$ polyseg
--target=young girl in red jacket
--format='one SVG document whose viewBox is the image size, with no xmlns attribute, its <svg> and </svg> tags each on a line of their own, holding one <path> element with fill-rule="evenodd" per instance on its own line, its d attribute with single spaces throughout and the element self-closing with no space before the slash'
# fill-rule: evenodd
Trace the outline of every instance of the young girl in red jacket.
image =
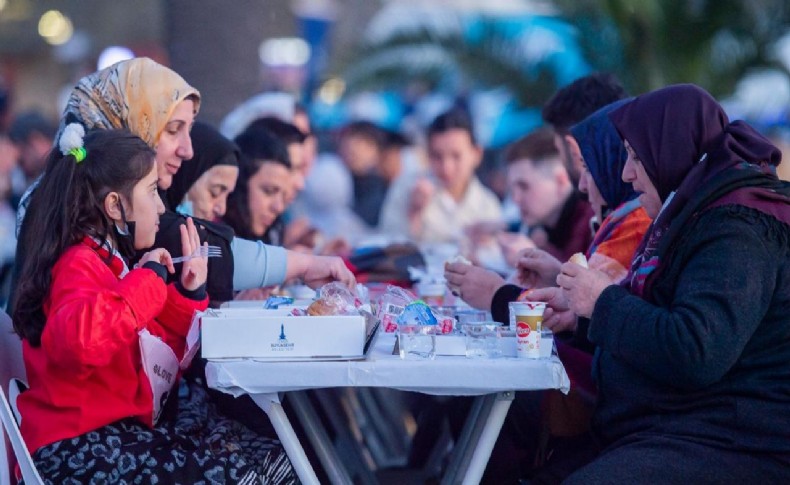
<svg viewBox="0 0 790 485">
<path fill-rule="evenodd" d="M 293 469 L 277 443 L 259 437 L 239 424 L 217 416 L 213 409 L 177 411 L 174 397 L 178 376 L 194 354 L 194 333 L 190 331 L 195 312 L 206 309 L 207 258 L 198 256 L 184 262 L 179 282 L 165 285 L 166 274 L 175 272 L 171 256 L 165 249 L 155 249 L 145 254 L 134 268 L 127 267 L 128 257 L 152 245 L 164 208 L 158 194 L 154 151 L 139 138 L 124 130 L 101 130 L 85 135 L 81 124 L 68 125 L 49 158 L 46 173 L 31 202 L 27 218 L 33 223 L 22 242 L 31 252 L 22 270 L 14 313 L 14 327 L 22 338 L 29 389 L 18 397 L 22 433 L 42 477 L 49 483 L 286 483 L 295 481 Z M 200 242 L 191 218 L 181 229 L 183 255 L 198 255 Z"/>
</svg>

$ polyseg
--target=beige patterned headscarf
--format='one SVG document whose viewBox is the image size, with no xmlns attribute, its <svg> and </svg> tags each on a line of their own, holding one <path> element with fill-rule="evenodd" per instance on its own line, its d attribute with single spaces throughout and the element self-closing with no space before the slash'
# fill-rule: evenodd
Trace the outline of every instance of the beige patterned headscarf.
<svg viewBox="0 0 790 485">
<path fill-rule="evenodd" d="M 195 114 L 199 110 L 200 100 L 200 93 L 174 71 L 147 58 L 137 58 L 120 62 L 82 78 L 71 92 L 63 115 L 61 119 L 60 133 L 68 123 L 79 122 L 89 129 L 99 128 L 103 129 L 126 128 L 141 138 L 151 147 L 155 147 L 160 135 L 177 105 L 189 96 L 195 97 Z"/>
</svg>

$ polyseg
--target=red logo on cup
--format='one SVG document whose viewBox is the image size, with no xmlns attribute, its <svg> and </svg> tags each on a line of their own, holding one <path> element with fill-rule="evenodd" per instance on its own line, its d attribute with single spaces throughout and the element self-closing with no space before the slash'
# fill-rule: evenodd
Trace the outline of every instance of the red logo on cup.
<svg viewBox="0 0 790 485">
<path fill-rule="evenodd" d="M 517 323 L 516 334 L 517 332 L 517 337 L 527 337 L 531 331 L 528 322 L 518 321 Z"/>
</svg>

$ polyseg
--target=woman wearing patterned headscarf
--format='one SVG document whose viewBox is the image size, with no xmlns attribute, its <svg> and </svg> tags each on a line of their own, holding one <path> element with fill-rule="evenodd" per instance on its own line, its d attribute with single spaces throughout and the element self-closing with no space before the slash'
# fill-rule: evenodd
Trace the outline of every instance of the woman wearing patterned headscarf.
<svg viewBox="0 0 790 485">
<path fill-rule="evenodd" d="M 147 58 L 137 58 L 118 63 L 81 79 L 70 95 L 60 126 L 77 121 L 88 129 L 127 128 L 155 149 L 160 193 L 166 202 L 165 192 L 170 186 L 183 161 L 193 158 L 193 150 L 189 133 L 200 104 L 200 95 L 175 72 Z M 232 230 L 226 226 L 202 220 L 196 220 L 201 239 L 222 248 L 222 259 L 210 263 L 207 290 L 213 302 L 232 300 L 233 291 L 263 287 L 281 283 L 285 280 L 299 277 L 312 286 L 318 286 L 332 280 L 339 280 L 353 287 L 354 279 L 340 258 L 318 256 L 290 251 L 277 247 L 234 237 Z M 169 210 L 161 218 L 161 228 L 171 227 L 177 232 L 183 217 Z M 23 200 L 18 217 L 21 232 L 25 204 Z M 17 268 L 24 257 L 17 248 Z M 160 232 L 158 239 L 159 244 L 165 235 Z"/>
<path fill-rule="evenodd" d="M 192 159 L 192 148 L 189 133 L 200 106 L 200 94 L 175 72 L 147 58 L 137 58 L 124 61 L 82 78 L 70 94 L 61 122 L 57 140 L 64 127 L 73 122 L 77 122 L 89 129 L 127 128 L 156 150 L 157 168 L 160 189 L 166 190 L 171 186 L 173 176 L 179 169 L 183 160 Z"/>
<path fill-rule="evenodd" d="M 613 285 L 604 274 L 566 263 L 557 279 L 575 313 L 590 317 L 589 338 L 599 349 L 592 369 L 600 392 L 593 427 L 604 449 L 600 456 L 571 476 L 566 483 L 621 483 L 635 480 L 659 483 L 786 483 L 790 478 L 790 305 L 790 187 L 774 175 L 781 155 L 771 143 L 742 121 L 730 122 L 719 104 L 705 91 L 693 85 L 676 85 L 637 97 L 609 115 L 629 151 L 622 179 L 632 183 L 647 213 L 655 218 L 634 259 L 623 286 Z"/>
</svg>

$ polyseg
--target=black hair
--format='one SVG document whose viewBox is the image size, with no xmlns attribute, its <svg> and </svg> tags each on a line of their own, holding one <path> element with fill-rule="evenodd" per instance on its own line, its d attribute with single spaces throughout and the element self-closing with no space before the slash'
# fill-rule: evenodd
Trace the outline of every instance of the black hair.
<svg viewBox="0 0 790 485">
<path fill-rule="evenodd" d="M 264 163 L 275 163 L 283 165 L 290 171 L 292 167 L 285 142 L 256 121 L 247 127 L 243 133 L 238 136 L 234 140 L 242 152 L 239 161 L 239 174 L 235 188 L 228 197 L 226 213 L 223 219 L 228 225 L 232 227 L 238 236 L 249 239 L 260 239 L 260 237 L 253 234 L 250 211 L 248 204 L 248 182 L 258 171 Z"/>
<path fill-rule="evenodd" d="M 14 330 L 34 347 L 40 346 L 42 333 L 46 322 L 42 307 L 49 293 L 53 267 L 67 248 L 77 243 L 87 236 L 95 237 L 101 243 L 112 242 L 122 255 L 128 258 L 134 254 L 133 242 L 111 236 L 112 224 L 103 207 L 104 199 L 111 192 L 118 192 L 130 201 L 134 186 L 149 173 L 154 165 L 155 152 L 141 139 L 126 130 L 95 130 L 85 136 L 83 145 L 87 153 L 85 159 L 78 163 L 74 155 L 62 155 L 57 147 L 50 152 L 45 172 L 31 197 L 20 236 L 19 245 L 30 249 L 22 267 L 15 299 L 13 320 Z"/>
<path fill-rule="evenodd" d="M 306 135 L 294 125 L 275 117 L 267 116 L 253 121 L 245 130 L 245 132 L 251 130 L 253 131 L 262 129 L 267 131 L 272 135 L 280 139 L 286 146 L 296 143 L 301 144 L 306 139 Z"/>
<path fill-rule="evenodd" d="M 360 120 L 349 123 L 342 128 L 338 134 L 338 138 L 341 139 L 348 137 L 355 137 L 364 139 L 374 144 L 381 150 L 385 145 L 387 136 L 383 129 L 382 129 L 375 124 L 369 121 Z"/>
<path fill-rule="evenodd" d="M 432 136 L 457 129 L 463 130 L 467 132 L 473 145 L 477 145 L 474 133 L 472 118 L 467 110 L 461 107 L 456 106 L 438 116 L 432 121 L 427 130 L 427 137 L 429 141 Z"/>
<path fill-rule="evenodd" d="M 613 74 L 600 72 L 592 74 L 578 79 L 556 92 L 543 107 L 542 116 L 545 122 L 551 124 L 556 132 L 567 135 L 571 126 L 583 120 L 588 116 L 599 109 L 611 103 L 627 97 L 627 93 L 620 82 Z"/>
<path fill-rule="evenodd" d="M 392 130 L 384 130 L 385 135 L 384 148 L 387 149 L 400 149 L 411 145 L 412 144 L 409 138 L 403 134 L 399 132 Z"/>
</svg>

